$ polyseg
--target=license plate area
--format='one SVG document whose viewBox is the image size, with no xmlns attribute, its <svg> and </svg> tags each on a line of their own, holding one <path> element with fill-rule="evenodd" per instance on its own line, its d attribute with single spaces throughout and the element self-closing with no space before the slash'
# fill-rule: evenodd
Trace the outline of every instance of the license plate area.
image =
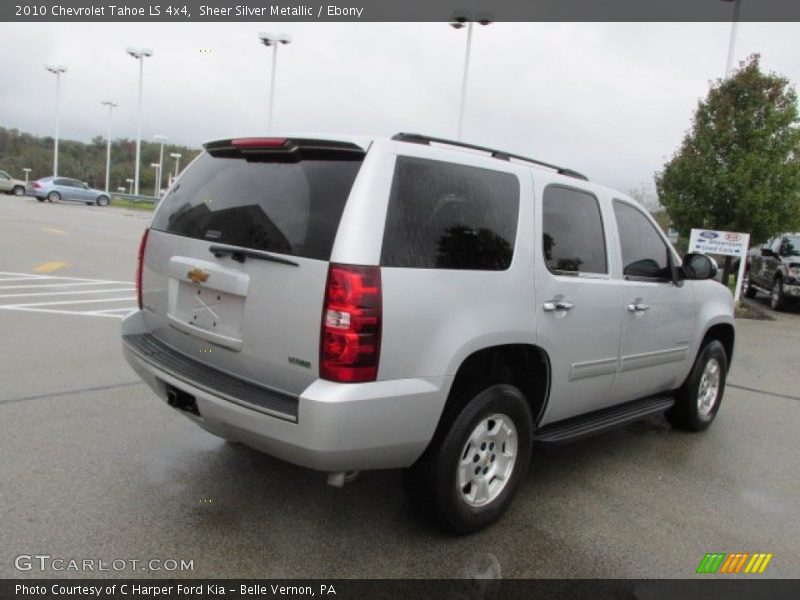
<svg viewBox="0 0 800 600">
<path fill-rule="evenodd" d="M 233 337 L 238 337 L 240 333 L 244 303 L 244 297 L 208 287 L 204 287 L 180 280 L 176 305 L 175 317 L 194 327 L 222 335 Z"/>
</svg>

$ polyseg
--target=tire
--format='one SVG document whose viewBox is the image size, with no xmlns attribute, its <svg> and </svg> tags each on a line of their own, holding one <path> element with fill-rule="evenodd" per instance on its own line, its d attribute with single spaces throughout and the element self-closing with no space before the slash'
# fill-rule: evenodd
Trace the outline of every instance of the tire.
<svg viewBox="0 0 800 600">
<path fill-rule="evenodd" d="M 38 197 L 36 198 L 38 202 L 44 202 L 45 200 L 45 198 L 43 197 Z"/>
<path fill-rule="evenodd" d="M 109 203 L 109 198 L 106 196 L 99 196 L 96 200 L 96 202 L 97 206 L 104 207 L 108 205 Z"/>
<path fill-rule="evenodd" d="M 745 297 L 750 299 L 755 298 L 757 294 L 757 290 L 752 287 L 750 280 L 750 275 L 746 272 L 743 279 L 742 286 L 742 293 Z"/>
<path fill-rule="evenodd" d="M 415 464 L 404 472 L 404 483 L 410 503 L 424 518 L 450 533 L 463 534 L 475 532 L 497 521 L 508 508 L 520 483 L 527 473 L 532 450 L 533 420 L 528 402 L 520 390 L 509 384 L 483 385 L 474 395 L 464 390 L 471 398 L 448 425 L 443 423 L 427 450 Z M 502 470 L 505 476 L 497 477 Z"/>
<path fill-rule="evenodd" d="M 13 195 L 18 196 L 23 196 L 25 192 L 25 188 L 21 186 L 15 186 L 12 191 Z"/>
<path fill-rule="evenodd" d="M 782 310 L 785 306 L 786 302 L 785 296 L 783 290 L 783 285 L 782 278 L 776 277 L 773 283 L 770 295 L 770 306 L 773 310 L 778 311 Z"/>
<path fill-rule="evenodd" d="M 47 196 L 47 200 L 52 203 L 60 201 L 61 197 L 59 193 L 54 191 L 50 192 Z"/>
<path fill-rule="evenodd" d="M 666 414 L 667 419 L 675 428 L 687 431 L 702 431 L 709 427 L 717 415 L 723 397 L 728 367 L 728 361 L 725 349 L 719 340 L 710 340 L 700 351 L 690 374 L 686 381 L 676 394 L 676 403 Z"/>
</svg>

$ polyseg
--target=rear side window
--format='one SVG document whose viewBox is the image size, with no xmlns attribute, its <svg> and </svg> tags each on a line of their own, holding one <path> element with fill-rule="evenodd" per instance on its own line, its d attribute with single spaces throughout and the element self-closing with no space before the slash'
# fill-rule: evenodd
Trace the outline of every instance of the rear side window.
<svg viewBox="0 0 800 600">
<path fill-rule="evenodd" d="M 432 269 L 505 270 L 511 265 L 518 221 L 520 186 L 516 176 L 509 173 L 439 161 L 398 156 L 388 207 L 381 262 L 383 266 Z"/>
<path fill-rule="evenodd" d="M 669 252 L 667 246 L 652 223 L 637 209 L 626 203 L 614 200 L 614 209 L 618 227 L 623 261 L 623 273 L 624 277 L 637 278 L 671 279 Z"/>
<path fill-rule="evenodd" d="M 546 265 L 551 272 L 561 275 L 578 275 L 582 273 L 607 274 L 606 245 L 600 208 L 597 200 L 593 194 L 572 188 L 554 185 L 546 186 L 543 196 L 543 252 Z"/>
<path fill-rule="evenodd" d="M 205 153 L 190 167 L 160 204 L 152 224 L 153 229 L 216 243 L 328 261 L 344 207 L 361 164 L 361 160 L 306 160 L 298 162 L 251 162 L 242 158 L 214 157 Z"/>
</svg>

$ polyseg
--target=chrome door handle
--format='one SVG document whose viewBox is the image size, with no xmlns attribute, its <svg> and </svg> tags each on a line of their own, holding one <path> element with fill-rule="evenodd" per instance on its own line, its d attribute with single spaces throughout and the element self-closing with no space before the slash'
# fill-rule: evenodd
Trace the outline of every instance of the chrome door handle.
<svg viewBox="0 0 800 600">
<path fill-rule="evenodd" d="M 631 312 L 642 312 L 647 311 L 651 308 L 648 304 L 640 303 L 633 303 L 628 305 L 627 306 L 627 310 Z"/>
<path fill-rule="evenodd" d="M 574 308 L 574 304 L 568 301 L 564 300 L 556 300 L 554 299 L 543 303 L 543 307 L 544 311 L 548 312 L 559 311 L 566 311 L 570 310 Z"/>
</svg>

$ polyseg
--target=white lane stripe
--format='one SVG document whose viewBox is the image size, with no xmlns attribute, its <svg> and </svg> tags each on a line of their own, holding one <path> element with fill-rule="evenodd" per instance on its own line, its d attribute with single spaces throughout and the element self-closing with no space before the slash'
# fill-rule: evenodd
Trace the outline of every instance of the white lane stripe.
<svg viewBox="0 0 800 600">
<path fill-rule="evenodd" d="M 4 294 L 0 294 L 0 299 L 5 298 L 31 297 L 46 296 L 79 295 L 83 295 L 103 293 L 129 292 L 135 290 L 132 286 L 127 288 L 118 288 L 94 290 L 71 291 L 59 292 L 40 292 L 26 293 Z"/>
<path fill-rule="evenodd" d="M 104 302 L 125 301 L 133 302 L 136 297 L 125 297 L 121 298 L 112 298 L 88 300 L 66 301 L 61 301 L 37 303 L 31 303 L 12 305 L 0 305 L 0 309 L 17 309 L 23 307 L 31 307 L 57 305 L 68 305 L 92 303 Z"/>
<path fill-rule="evenodd" d="M 131 312 L 136 310 L 136 307 L 128 307 L 124 308 L 108 309 L 86 312 L 85 314 L 106 314 L 122 312 L 126 313 Z"/>
<path fill-rule="evenodd" d="M 22 278 L 20 279 L 44 279 L 93 282 L 102 281 L 107 283 L 122 284 L 130 285 L 133 282 L 129 281 L 105 280 L 86 278 L 69 277 L 48 275 L 46 276 L 32 275 L 23 273 L 5 272 L 0 271 L 0 275 L 17 276 Z"/>
<path fill-rule="evenodd" d="M 49 279 L 46 277 L 42 277 L 27 276 L 23 277 L 18 277 L 4 278 L 0 279 L 0 283 L 4 282 L 23 281 L 27 281 L 38 280 Z"/>
<path fill-rule="evenodd" d="M 20 307 L 14 307 L 13 309 L 17 311 L 30 312 L 45 313 L 65 315 L 93 316 L 108 317 L 122 319 L 125 315 L 107 314 L 103 314 L 91 312 L 71 311 L 51 309 L 44 309 Z M 5 308 L 9 308 L 7 307 L 0 307 L 0 309 Z"/>
<path fill-rule="evenodd" d="M 0 284 L 0 290 L 22 289 L 31 288 L 45 288 L 62 287 L 66 288 L 83 286 L 102 285 L 116 284 L 117 282 L 101 280 L 96 281 L 75 283 L 40 284 L 20 285 L 4 286 Z M 2 283 L 1 279 L 0 283 Z"/>
</svg>

